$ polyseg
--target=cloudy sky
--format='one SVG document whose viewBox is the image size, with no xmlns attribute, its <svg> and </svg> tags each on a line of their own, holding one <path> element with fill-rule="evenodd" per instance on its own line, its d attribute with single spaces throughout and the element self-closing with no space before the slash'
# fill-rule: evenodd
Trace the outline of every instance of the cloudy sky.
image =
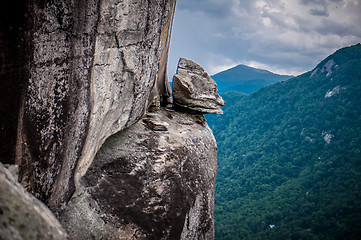
<svg viewBox="0 0 361 240">
<path fill-rule="evenodd" d="M 176 70 L 178 59 L 184 57 L 194 60 L 203 66 L 211 75 L 239 64 L 245 64 L 250 66 L 269 70 L 277 73 L 298 75 L 315 67 L 319 62 L 339 48 L 347 46 L 361 42 L 361 0 L 213 0 L 178 0 L 174 22 L 173 29 L 169 62 L 169 75 L 172 76 Z"/>
</svg>

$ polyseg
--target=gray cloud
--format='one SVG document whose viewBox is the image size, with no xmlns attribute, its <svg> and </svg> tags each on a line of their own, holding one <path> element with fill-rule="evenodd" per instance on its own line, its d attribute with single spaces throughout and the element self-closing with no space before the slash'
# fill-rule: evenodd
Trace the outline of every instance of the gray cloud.
<svg viewBox="0 0 361 240">
<path fill-rule="evenodd" d="M 329 16 L 329 14 L 326 8 L 320 9 L 316 9 L 317 8 L 313 9 L 310 9 L 309 12 L 311 15 L 318 16 L 325 16 L 325 17 Z"/>
<path fill-rule="evenodd" d="M 212 17 L 221 18 L 223 18 L 231 13 L 232 9 L 232 6 L 228 0 L 204 0 L 190 1 L 186 0 L 181 3 L 179 3 L 183 0 L 179 1 L 178 2 L 178 10 L 186 10 L 194 12 L 203 12 L 208 15 Z"/>
<path fill-rule="evenodd" d="M 196 61 L 206 68 L 211 74 L 241 63 L 264 68 L 275 72 L 295 74 L 310 70 L 325 57 L 341 47 L 361 42 L 361 0 L 264 0 L 178 0 L 171 45 L 170 66 L 170 73 L 174 73 L 179 57 L 187 57 Z"/>
<path fill-rule="evenodd" d="M 325 5 L 327 2 L 327 0 L 300 0 L 299 3 L 303 5 Z"/>
</svg>

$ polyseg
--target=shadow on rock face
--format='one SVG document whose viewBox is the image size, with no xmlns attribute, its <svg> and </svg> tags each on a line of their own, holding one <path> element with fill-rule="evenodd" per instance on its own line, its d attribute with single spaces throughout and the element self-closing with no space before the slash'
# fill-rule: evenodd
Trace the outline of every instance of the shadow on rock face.
<svg viewBox="0 0 361 240">
<path fill-rule="evenodd" d="M 81 180 L 81 190 L 74 195 L 62 217 L 65 226 L 74 239 L 81 239 L 85 237 L 98 239 L 102 238 L 139 239 L 213 239 L 213 216 L 214 184 L 217 164 L 216 143 L 212 133 L 203 116 L 172 111 L 160 110 L 145 117 L 146 121 L 141 121 L 129 128 L 109 138 L 98 153 L 87 173 Z M 168 127 L 159 129 L 153 125 L 148 125 L 150 117 Z"/>
</svg>

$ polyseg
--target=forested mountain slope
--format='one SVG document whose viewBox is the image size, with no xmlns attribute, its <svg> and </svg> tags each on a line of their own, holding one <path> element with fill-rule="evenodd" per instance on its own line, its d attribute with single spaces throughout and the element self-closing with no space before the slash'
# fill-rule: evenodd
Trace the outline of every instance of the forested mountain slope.
<svg viewBox="0 0 361 240">
<path fill-rule="evenodd" d="M 273 73 L 269 71 L 255 68 L 244 65 L 239 65 L 211 76 L 216 82 L 218 86 L 218 92 L 236 91 L 248 94 L 252 93 L 258 90 L 263 87 L 274 83 L 280 81 L 286 80 L 292 77 L 288 75 L 281 75 Z"/>
<path fill-rule="evenodd" d="M 216 185 L 215 219 L 216 223 L 216 239 L 358 239 L 361 234 L 361 44 L 339 50 L 325 59 L 313 70 L 290 80 L 276 83 L 250 95 L 229 92 L 221 95 L 227 103 L 223 116 L 207 116 L 208 121 L 217 139 L 219 164 Z"/>
</svg>

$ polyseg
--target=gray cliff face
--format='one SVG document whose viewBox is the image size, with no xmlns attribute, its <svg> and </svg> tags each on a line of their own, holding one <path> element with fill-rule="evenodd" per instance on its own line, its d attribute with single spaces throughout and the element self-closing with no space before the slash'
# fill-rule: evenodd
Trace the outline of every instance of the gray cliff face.
<svg viewBox="0 0 361 240">
<path fill-rule="evenodd" d="M 80 187 L 71 200 L 63 218 L 63 224 L 74 239 L 107 239 L 111 236 L 121 239 L 213 239 L 213 212 L 214 186 L 217 163 L 216 142 L 203 116 L 164 110 L 159 110 L 151 116 L 166 125 L 168 130 L 155 131 L 146 124 L 141 121 L 107 139 L 95 158 L 87 172 L 80 181 Z"/>
<path fill-rule="evenodd" d="M 176 77 L 179 81 L 174 88 L 175 109 L 164 108 L 172 101 L 167 76 L 167 61 L 176 0 L 36 0 L 26 1 L 14 0 L 9 7 L 0 9 L 0 79 L 2 84 L 0 100 L 0 126 L 4 133 L 1 137 L 3 144 L 0 148 L 1 162 L 19 165 L 19 181 L 25 188 L 48 206 L 56 215 L 68 233 L 70 239 L 213 239 L 213 219 L 214 185 L 217 164 L 216 143 L 202 113 L 221 113 L 220 106 L 225 104 L 216 92 L 216 86 L 202 67 L 188 60 L 181 60 Z M 19 225 L 10 216 L 15 209 L 9 199 L 1 199 L 1 221 L 8 225 L 0 229 L 8 234 L 19 234 L 25 223 L 30 225 L 24 230 L 31 235 L 17 239 L 33 239 L 31 234 L 38 234 L 46 239 L 63 239 L 67 236 L 48 210 L 44 210 L 45 218 L 41 214 L 34 226 L 30 222 L 31 208 L 46 209 L 44 205 L 40 206 L 27 195 L 15 193 L 10 197 L 29 202 L 19 209 Z M 13 182 L 4 191 L 23 191 Z M 8 183 L 0 170 L 0 182 Z"/>
<path fill-rule="evenodd" d="M 17 138 L 16 163 L 20 165 L 20 181 L 32 192 L 56 211 L 69 199 L 79 178 L 85 174 L 96 153 L 107 137 L 137 122 L 154 99 L 160 101 L 168 96 L 164 76 L 158 72 L 160 66 L 164 70 L 166 64 L 169 39 L 175 4 L 175 0 L 165 1 L 158 0 L 148 1 L 109 1 L 87 0 L 78 1 L 62 0 L 60 1 L 30 1 L 28 7 L 29 20 L 31 24 L 27 26 L 30 39 L 28 46 L 32 50 L 28 65 L 28 80 L 20 111 Z"/>
<path fill-rule="evenodd" d="M 24 88 L 24 93 L 20 107 L 17 135 L 16 157 L 15 161 L 20 167 L 19 177 L 23 185 L 36 196 L 47 203 L 53 210 L 57 210 L 66 200 L 74 190 L 74 171 L 88 132 L 90 101 L 90 79 L 94 56 L 96 28 L 99 15 L 97 0 L 70 1 L 62 0 L 60 1 L 29 1 L 27 7 L 28 18 L 26 28 L 28 39 L 25 47 L 31 49 L 28 57 L 27 70 L 28 78 Z"/>
<path fill-rule="evenodd" d="M 10 172 L 0 162 L 0 239 L 5 240 L 23 240 L 27 239 L 40 240 L 61 240 L 66 239 L 67 236 L 65 231 L 49 209 L 41 202 L 29 193 L 18 183 L 14 179 Z"/>
<path fill-rule="evenodd" d="M 162 52 L 167 51 L 169 43 L 163 43 L 163 35 L 169 36 L 169 23 L 173 17 L 173 13 L 175 5 L 175 1 L 146 1 L 123 1 L 117 4 L 112 1 L 102 1 L 100 8 L 100 19 L 98 25 L 98 34 L 95 40 L 94 64 L 92 71 L 90 85 L 92 106 L 91 107 L 89 130 L 85 144 L 75 173 L 76 183 L 85 173 L 96 153 L 107 137 L 135 123 L 141 118 L 149 104 L 148 100 L 157 79 L 160 65 L 167 64 L 162 62 L 164 57 Z M 156 92 L 156 97 L 169 94 L 164 92 Z M 165 79 L 159 79 L 158 82 L 164 83 Z"/>
</svg>

